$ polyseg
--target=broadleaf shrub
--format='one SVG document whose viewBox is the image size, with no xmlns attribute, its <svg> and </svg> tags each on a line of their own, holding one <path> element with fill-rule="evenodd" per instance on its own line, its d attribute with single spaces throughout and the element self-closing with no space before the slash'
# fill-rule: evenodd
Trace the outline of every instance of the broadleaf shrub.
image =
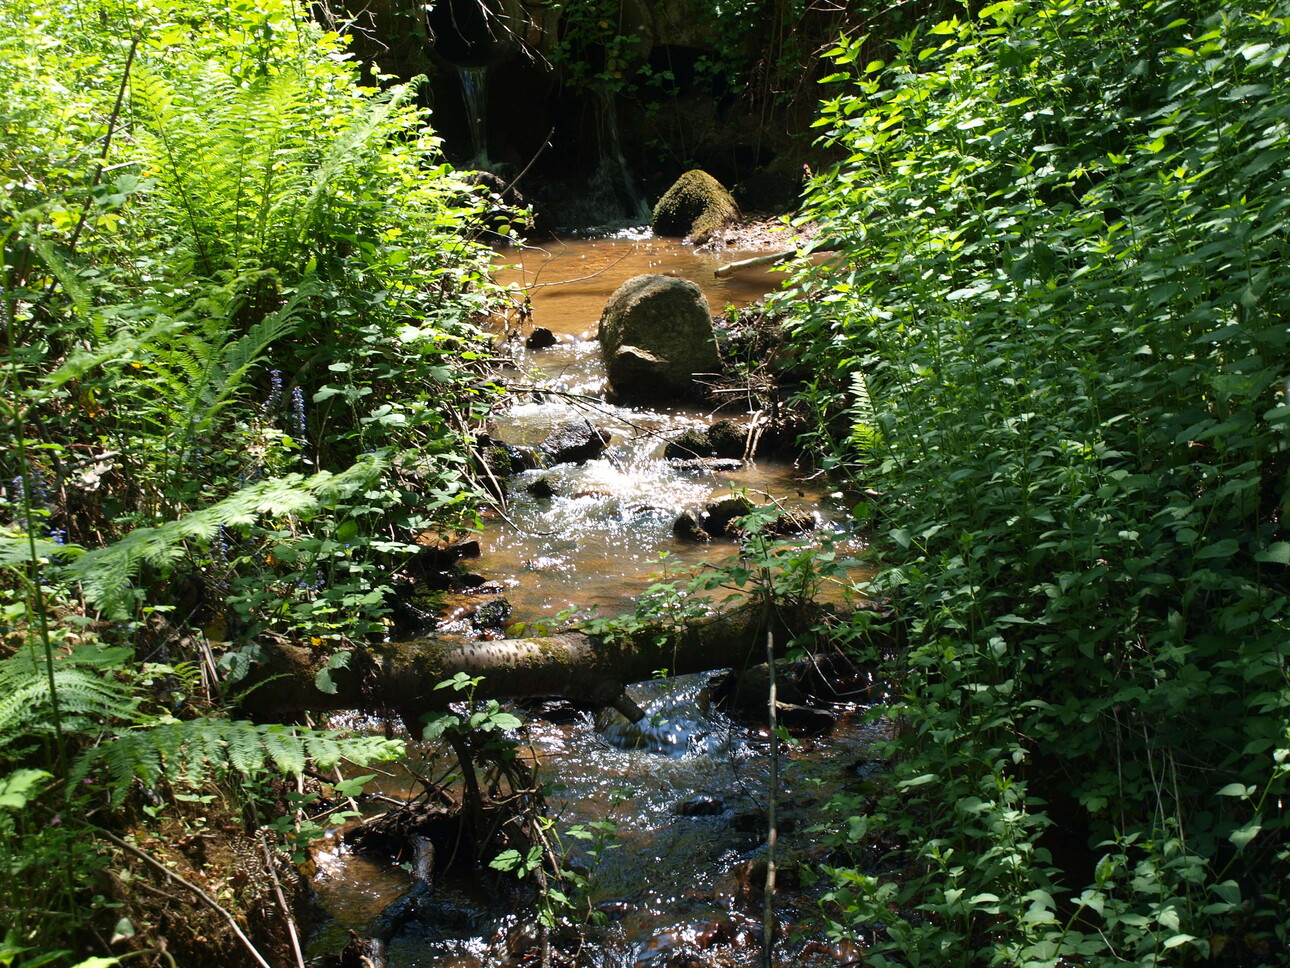
<svg viewBox="0 0 1290 968">
<path fill-rule="evenodd" d="M 1286 953 L 1287 828 L 1284 813 L 1290 607 L 1287 603 L 1288 361 L 1290 157 L 1290 9 L 1279 3 L 1041 1 L 992 3 L 973 16 L 929 25 L 889 44 L 875 61 L 861 39 L 841 40 L 820 126 L 846 160 L 814 177 L 804 217 L 820 220 L 838 256 L 800 273 L 789 291 L 800 349 L 818 375 L 805 400 L 821 416 L 815 438 L 841 472 L 881 494 L 874 549 L 886 565 L 871 589 L 890 598 L 911 646 L 899 656 L 881 655 L 898 721 L 891 802 L 877 807 L 912 871 L 877 904 L 851 900 L 833 911 L 840 927 L 884 926 L 874 963 L 1052 964 L 1071 962 L 1280 964 Z"/>
</svg>

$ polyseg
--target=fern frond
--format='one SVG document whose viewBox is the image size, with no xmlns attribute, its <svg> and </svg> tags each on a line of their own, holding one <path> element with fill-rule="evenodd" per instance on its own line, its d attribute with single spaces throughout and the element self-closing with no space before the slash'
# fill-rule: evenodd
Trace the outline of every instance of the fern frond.
<svg viewBox="0 0 1290 968">
<path fill-rule="evenodd" d="M 334 180 L 345 170 L 368 152 L 379 136 L 384 138 L 388 119 L 410 101 L 413 91 L 411 85 L 396 85 L 381 95 L 366 102 L 364 115 L 346 131 L 344 135 L 332 143 L 313 176 L 311 187 L 300 208 L 296 223 L 295 242 L 302 238 L 318 214 Z"/>
<path fill-rule="evenodd" d="M 183 556 L 185 540 L 211 541 L 221 527 L 249 525 L 263 515 L 303 514 L 315 511 L 371 482 L 389 465 L 386 456 L 373 453 L 339 474 L 321 472 L 307 478 L 293 474 L 251 485 L 228 498 L 160 526 L 136 529 L 110 545 L 90 551 L 62 569 L 66 575 L 81 583 L 88 601 L 110 614 L 120 614 L 129 584 L 144 564 L 165 568 Z"/>
<path fill-rule="evenodd" d="M 43 653 L 24 648 L 0 663 L 0 752 L 22 736 L 51 729 L 51 712 L 55 698 L 64 728 L 73 731 L 86 729 L 97 730 L 99 724 L 132 714 L 138 702 L 130 685 L 115 678 L 128 660 L 129 650 L 82 648 L 69 655 L 55 655 L 52 679 Z"/>
<path fill-rule="evenodd" d="M 299 736 L 288 726 L 269 726 L 262 736 L 265 749 L 280 772 L 296 776 L 304 771 L 306 763 L 306 749 Z"/>
<path fill-rule="evenodd" d="M 849 411 L 852 421 L 851 440 L 865 452 L 870 454 L 879 444 L 881 439 L 876 414 L 865 375 L 859 371 L 851 373 L 851 386 L 852 404 Z"/>
<path fill-rule="evenodd" d="M 317 291 L 317 287 L 310 282 L 300 286 L 290 297 L 285 305 L 251 327 L 245 335 L 229 344 L 223 351 L 224 386 L 218 389 L 217 398 L 223 399 L 274 343 L 288 335 L 300 322 L 302 309 L 306 307 Z"/>
<path fill-rule="evenodd" d="M 75 349 L 61 366 L 44 378 L 44 383 L 52 388 L 80 378 L 97 367 L 129 358 L 164 337 L 174 332 L 180 323 L 172 318 L 164 317 L 156 320 L 141 332 L 135 332 L 125 325 L 117 326 L 117 336 L 109 342 L 92 350 Z M 103 317 L 96 316 L 96 321 Z"/>
<path fill-rule="evenodd" d="M 26 534 L 0 533 L 0 568 L 19 566 L 25 568 L 32 563 L 32 544 L 35 549 L 35 559 L 37 563 L 44 563 L 56 557 L 70 558 L 82 554 L 85 550 L 79 545 L 60 544 L 40 537 L 30 540 Z"/>
<path fill-rule="evenodd" d="M 203 718 L 126 731 L 80 756 L 72 772 L 74 782 L 87 775 L 97 764 L 106 768 L 113 781 L 113 797 L 118 803 L 134 779 L 153 787 L 163 778 L 173 783 L 195 785 L 211 777 L 232 772 L 248 777 L 271 771 L 298 776 L 312 759 L 320 768 L 329 768 L 344 759 L 360 764 L 397 759 L 404 751 L 403 742 L 375 736 L 351 736 L 338 732 L 210 718 Z M 324 759 L 313 750 L 322 749 L 328 754 Z"/>
</svg>

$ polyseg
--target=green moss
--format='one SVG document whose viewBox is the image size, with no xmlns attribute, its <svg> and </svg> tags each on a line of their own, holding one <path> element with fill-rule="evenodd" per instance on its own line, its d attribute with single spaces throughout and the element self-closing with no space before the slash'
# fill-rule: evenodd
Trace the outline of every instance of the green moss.
<svg viewBox="0 0 1290 968">
<path fill-rule="evenodd" d="M 740 212 L 730 193 L 710 174 L 698 169 L 685 172 L 660 199 L 653 212 L 652 228 L 656 235 L 691 237 L 696 242 L 708 241 L 711 235 L 740 217 Z"/>
</svg>

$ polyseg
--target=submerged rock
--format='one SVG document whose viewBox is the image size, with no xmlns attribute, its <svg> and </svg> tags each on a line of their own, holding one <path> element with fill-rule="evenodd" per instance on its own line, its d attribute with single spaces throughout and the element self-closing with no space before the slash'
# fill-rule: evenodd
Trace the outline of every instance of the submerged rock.
<svg viewBox="0 0 1290 968">
<path fill-rule="evenodd" d="M 677 815 L 688 817 L 711 816 L 718 816 L 724 813 L 726 808 L 722 801 L 713 797 L 698 795 L 676 805 L 674 811 Z"/>
<path fill-rule="evenodd" d="M 656 235 L 687 237 L 697 243 L 706 242 L 716 233 L 741 217 L 738 207 L 730 193 L 719 181 L 705 171 L 695 169 L 682 174 L 659 200 L 653 212 L 652 228 Z"/>
<path fill-rule="evenodd" d="M 703 523 L 706 530 L 713 536 L 737 537 L 737 521 L 754 510 L 754 505 L 748 498 L 737 495 L 709 503 L 704 509 Z"/>
<path fill-rule="evenodd" d="M 527 349 L 534 350 L 544 349 L 558 344 L 559 339 L 551 330 L 544 327 L 536 327 L 529 336 L 525 339 L 525 345 Z"/>
<path fill-rule="evenodd" d="M 526 492 L 538 499 L 549 499 L 554 497 L 556 493 L 555 489 L 548 478 L 542 477 L 533 482 L 526 488 Z"/>
<path fill-rule="evenodd" d="M 650 401 L 697 395 L 702 388 L 695 382 L 696 375 L 718 373 L 720 365 L 707 299 L 696 283 L 666 275 L 646 274 L 627 280 L 609 299 L 602 315 L 599 339 L 610 385 L 619 398 Z"/>
<path fill-rule="evenodd" d="M 712 536 L 708 533 L 699 519 L 698 514 L 692 510 L 687 510 L 680 515 L 673 524 L 672 531 L 674 536 L 682 541 L 693 543 L 705 543 L 711 541 Z"/>
</svg>

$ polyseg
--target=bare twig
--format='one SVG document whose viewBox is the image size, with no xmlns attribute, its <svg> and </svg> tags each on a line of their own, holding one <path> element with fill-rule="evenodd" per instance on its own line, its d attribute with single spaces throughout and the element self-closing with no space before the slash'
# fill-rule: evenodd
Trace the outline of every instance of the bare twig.
<svg viewBox="0 0 1290 968">
<path fill-rule="evenodd" d="M 274 968 L 263 957 L 237 923 L 235 917 L 206 892 L 178 874 L 146 852 L 101 828 L 95 828 L 96 832 L 125 851 L 155 868 L 164 875 L 192 892 L 212 909 L 224 917 L 234 933 L 258 965 L 262 968 Z"/>
<path fill-rule="evenodd" d="M 276 866 L 268 844 L 261 829 L 258 835 L 263 852 L 267 869 L 270 875 L 274 889 L 276 899 L 283 916 L 287 929 L 296 961 L 297 968 L 305 968 L 305 962 L 301 948 L 295 920 L 287 903 L 276 870 Z"/>
</svg>

